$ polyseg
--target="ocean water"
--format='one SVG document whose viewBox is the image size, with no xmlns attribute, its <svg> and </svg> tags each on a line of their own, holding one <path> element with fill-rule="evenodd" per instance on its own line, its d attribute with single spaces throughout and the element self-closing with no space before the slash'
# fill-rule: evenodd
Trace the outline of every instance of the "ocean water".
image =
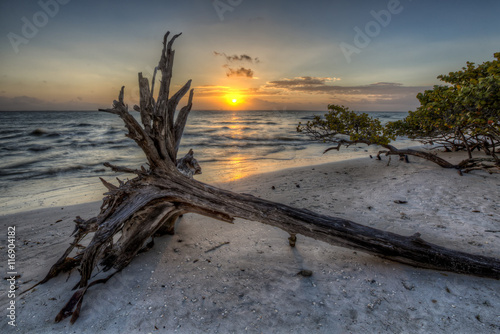
<svg viewBox="0 0 500 334">
<path fill-rule="evenodd" d="M 116 115 L 94 111 L 25 111 L 21 112 L 0 112 L 0 199 L 1 215 L 44 207 L 62 206 L 98 200 L 106 190 L 100 182 L 99 176 L 111 182 L 117 178 L 134 177 L 129 175 L 118 175 L 103 166 L 105 162 L 137 169 L 146 163 L 145 156 L 132 140 L 126 137 L 126 130 L 121 119 Z M 179 152 L 180 158 L 192 147 L 204 173 L 195 177 L 199 180 L 216 185 L 236 180 L 249 175 L 292 167 L 323 163 L 365 156 L 377 151 L 377 147 L 361 146 L 322 154 L 329 144 L 312 142 L 304 135 L 296 132 L 297 122 L 306 122 L 316 115 L 322 115 L 325 111 L 191 111 Z M 405 118 L 406 112 L 375 112 L 370 114 L 385 122 Z"/>
</svg>

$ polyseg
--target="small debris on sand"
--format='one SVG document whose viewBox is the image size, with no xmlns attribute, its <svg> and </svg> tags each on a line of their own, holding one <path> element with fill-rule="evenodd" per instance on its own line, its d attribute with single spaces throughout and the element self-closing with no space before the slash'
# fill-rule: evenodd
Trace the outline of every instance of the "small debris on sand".
<svg viewBox="0 0 500 334">
<path fill-rule="evenodd" d="M 313 272 L 310 270 L 302 269 L 304 270 L 300 270 L 297 274 L 298 275 L 300 275 L 304 277 L 308 277 L 312 276 Z"/>
</svg>

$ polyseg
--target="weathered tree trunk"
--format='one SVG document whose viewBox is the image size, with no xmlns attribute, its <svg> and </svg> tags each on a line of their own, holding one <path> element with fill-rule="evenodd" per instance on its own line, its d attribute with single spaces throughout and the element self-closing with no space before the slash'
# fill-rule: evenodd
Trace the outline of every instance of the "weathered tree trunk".
<svg viewBox="0 0 500 334">
<path fill-rule="evenodd" d="M 392 145 L 386 144 L 388 145 L 381 145 L 388 150 L 384 151 L 380 151 L 378 156 L 383 153 L 386 155 L 398 155 L 402 156 L 407 155 L 419 157 L 435 163 L 444 168 L 449 168 L 460 169 L 459 165 L 455 165 L 441 158 L 436 155 L 429 152 L 425 152 L 411 149 L 398 149 Z"/>
<path fill-rule="evenodd" d="M 408 156 L 406 155 L 414 156 L 428 160 L 439 165 L 444 168 L 451 168 L 460 169 L 459 165 L 455 165 L 441 158 L 436 155 L 429 152 L 420 151 L 411 149 L 399 149 L 394 146 L 389 144 L 379 145 L 387 149 L 378 152 L 377 156 L 380 161 L 380 154 L 391 155 Z M 322 153 L 326 153 L 332 150 L 336 150 L 339 151 L 342 146 L 348 146 L 357 144 L 361 144 L 372 145 L 373 143 L 367 140 L 351 140 L 335 138 L 336 146 L 327 149 Z"/>
<path fill-rule="evenodd" d="M 126 267 L 138 252 L 150 248 L 153 242 L 147 242 L 158 232 L 172 232 L 176 218 L 188 212 L 209 216 L 230 223 L 237 217 L 260 222 L 281 228 L 293 235 L 300 234 L 335 245 L 351 248 L 414 266 L 494 278 L 500 278 L 500 263 L 498 259 L 459 252 L 428 243 L 420 238 L 419 234 L 407 237 L 360 225 L 344 219 L 327 216 L 254 197 L 250 195 L 233 193 L 196 181 L 191 176 L 201 171 L 191 151 L 182 159 L 177 160 L 179 145 L 189 112 L 192 106 L 193 90 L 191 90 L 187 105 L 180 110 L 174 120 L 175 110 L 182 97 L 189 91 L 190 81 L 175 94 L 169 98 L 169 87 L 172 71 L 174 52 L 171 44 L 180 35 L 175 35 L 169 42 L 167 33 L 164 38 L 162 54 L 158 68 L 162 74 L 161 85 L 157 100 L 153 99 L 154 81 L 150 87 L 147 79 L 139 73 L 140 104 L 133 108 L 140 112 L 142 125 L 131 116 L 123 100 L 124 90 L 122 86 L 118 101 L 114 101 L 113 108 L 104 111 L 120 115 L 128 130 L 128 135 L 144 150 L 150 167 L 137 170 L 106 164 L 115 171 L 136 174 L 133 179 L 115 186 L 102 180 L 108 191 L 98 216 L 85 221 L 77 216 L 74 241 L 63 255 L 52 267 L 47 275 L 40 283 L 44 283 L 61 272 L 78 267 L 81 277 L 74 294 L 56 317 L 56 323 L 72 314 L 72 323 L 78 318 L 84 295 L 92 285 L 105 282 L 117 272 Z M 85 249 L 70 257 L 77 244 L 89 233 L 95 234 Z M 92 274 L 99 269 L 112 272 L 107 278 L 91 280 Z M 113 241 L 115 236 L 119 236 L 118 241 Z"/>
<path fill-rule="evenodd" d="M 467 151 L 469 160 L 473 158 L 472 154 L 472 150 L 469 143 L 462 130 L 463 129 L 457 128 L 456 131 L 459 135 L 462 140 Z"/>
<path fill-rule="evenodd" d="M 486 171 L 491 174 L 496 173 L 500 173 L 498 158 L 493 154 L 493 159 L 481 158 L 471 158 L 469 146 L 467 146 L 469 150 L 469 158 L 462 161 L 456 165 L 449 162 L 432 153 L 410 149 L 398 149 L 391 145 L 381 145 L 388 150 L 384 150 L 379 152 L 377 156 L 380 160 L 380 154 L 406 156 L 414 156 L 425 159 L 445 168 L 457 169 L 461 176 L 462 172 L 467 173 L 476 170 L 481 170 Z"/>
</svg>

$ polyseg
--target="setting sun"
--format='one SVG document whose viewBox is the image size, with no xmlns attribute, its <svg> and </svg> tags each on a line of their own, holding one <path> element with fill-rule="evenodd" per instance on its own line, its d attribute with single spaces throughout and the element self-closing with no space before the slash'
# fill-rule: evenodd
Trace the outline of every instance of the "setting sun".
<svg viewBox="0 0 500 334">
<path fill-rule="evenodd" d="M 244 103 L 244 98 L 243 100 L 242 96 L 235 94 L 227 94 L 225 98 L 227 104 L 231 105 L 232 106 L 237 106 L 243 103 Z"/>
</svg>

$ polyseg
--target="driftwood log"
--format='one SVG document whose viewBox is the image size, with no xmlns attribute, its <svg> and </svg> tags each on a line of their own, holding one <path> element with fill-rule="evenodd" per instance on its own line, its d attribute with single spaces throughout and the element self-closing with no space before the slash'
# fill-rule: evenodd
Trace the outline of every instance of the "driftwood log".
<svg viewBox="0 0 500 334">
<path fill-rule="evenodd" d="M 124 90 L 122 86 L 118 100 L 113 101 L 113 108 L 102 110 L 117 115 L 122 118 L 128 131 L 127 135 L 145 152 L 149 166 L 134 170 L 105 163 L 114 171 L 135 174 L 133 179 L 119 182 L 118 186 L 101 180 L 107 188 L 99 216 L 86 220 L 77 217 L 75 221 L 74 239 L 70 246 L 39 284 L 47 281 L 62 272 L 78 268 L 81 277 L 72 296 L 56 317 L 56 323 L 71 315 L 71 324 L 78 318 L 85 293 L 92 286 L 106 281 L 129 264 L 138 253 L 152 247 L 155 234 L 159 232 L 173 233 L 176 218 L 185 213 L 196 213 L 230 223 L 237 217 L 260 222 L 281 228 L 291 234 L 290 242 L 295 242 L 295 235 L 299 234 L 339 246 L 343 246 L 413 266 L 500 279 L 500 261 L 494 258 L 464 253 L 428 243 L 420 238 L 418 233 L 408 237 L 360 225 L 344 219 L 318 214 L 308 210 L 295 208 L 245 194 L 239 194 L 217 188 L 192 179 L 192 175 L 202 172 L 191 151 L 182 159 L 177 160 L 178 150 L 185 125 L 192 106 L 193 94 L 189 81 L 177 92 L 170 97 L 169 92 L 174 58 L 173 43 L 180 34 L 168 39 L 168 32 L 164 37 L 161 57 L 157 70 L 161 72 L 161 83 L 157 98 L 153 99 L 156 70 L 151 83 L 139 73 L 140 105 L 133 108 L 140 113 L 141 125 L 128 111 L 128 106 L 123 102 Z M 73 254 L 80 241 L 91 232 L 93 237 L 87 246 Z M 175 117 L 177 106 L 184 95 L 190 92 L 186 106 L 182 107 Z M 92 279 L 93 274 L 102 270 L 110 273 L 106 278 Z"/>
<path fill-rule="evenodd" d="M 389 144 L 379 145 L 386 150 L 379 151 L 377 155 L 377 159 L 381 160 L 380 155 L 385 154 L 386 156 L 397 155 L 403 158 L 408 162 L 408 156 L 414 156 L 422 158 L 432 162 L 444 168 L 449 168 L 460 169 L 460 164 L 456 165 L 449 162 L 429 152 L 410 149 L 399 149 L 392 145 Z M 339 151 L 342 146 L 348 147 L 352 145 L 360 144 L 373 145 L 372 141 L 366 140 L 349 140 L 344 138 L 336 137 L 334 133 L 327 136 L 312 129 L 305 127 L 299 131 L 306 133 L 311 139 L 321 141 L 334 143 L 338 146 L 330 147 L 322 153 L 326 153 L 332 150 L 336 150 Z"/>
</svg>

